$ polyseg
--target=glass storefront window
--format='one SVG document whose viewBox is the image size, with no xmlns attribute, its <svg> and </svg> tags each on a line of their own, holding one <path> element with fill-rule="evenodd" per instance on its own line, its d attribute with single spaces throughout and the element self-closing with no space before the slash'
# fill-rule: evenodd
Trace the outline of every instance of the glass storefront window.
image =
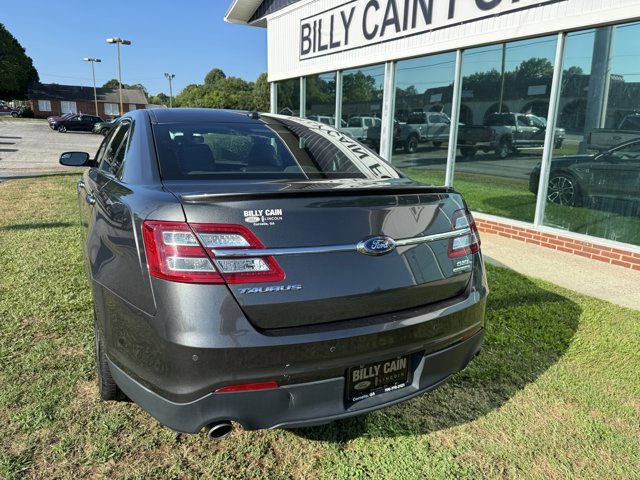
<svg viewBox="0 0 640 480">
<path fill-rule="evenodd" d="M 333 71 L 332 73 L 319 74 L 306 77 L 306 106 L 305 113 L 307 118 L 335 127 L 335 111 L 336 89 L 336 75 Z"/>
<path fill-rule="evenodd" d="M 300 81 L 298 77 L 277 82 L 276 86 L 277 90 L 277 113 L 282 115 L 299 116 L 300 112 Z"/>
<path fill-rule="evenodd" d="M 383 95 L 384 65 L 377 65 L 344 71 L 343 75 L 342 102 L 342 118 L 340 130 L 347 135 L 357 140 L 368 143 L 368 132 L 370 128 L 380 130 Z"/>
<path fill-rule="evenodd" d="M 562 86 L 556 127 L 566 132 L 566 139 L 561 147 L 555 150 L 551 161 L 544 221 L 545 225 L 612 240 L 640 245 L 640 24 L 628 24 L 572 33 L 567 36 L 564 60 Z M 537 192 L 539 173 L 537 168 L 532 174 L 531 189 Z"/>
<path fill-rule="evenodd" d="M 447 146 L 450 132 L 453 85 L 455 70 L 456 54 L 452 52 L 443 54 L 400 61 L 396 64 L 396 80 L 392 162 L 416 180 L 428 183 L 444 185 L 447 157 Z"/>
<path fill-rule="evenodd" d="M 535 216 L 536 198 L 529 188 L 530 174 L 541 161 L 546 131 L 546 124 L 557 38 L 552 36 L 466 50 L 463 54 L 463 74 L 458 141 L 454 183 L 456 189 L 462 192 L 473 210 L 532 223 Z M 558 148 L 564 145 L 566 132 L 558 128 L 555 139 Z"/>
</svg>

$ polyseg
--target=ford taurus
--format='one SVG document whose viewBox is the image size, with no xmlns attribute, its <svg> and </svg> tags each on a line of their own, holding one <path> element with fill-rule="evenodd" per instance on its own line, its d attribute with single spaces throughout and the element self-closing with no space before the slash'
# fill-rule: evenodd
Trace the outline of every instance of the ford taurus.
<svg viewBox="0 0 640 480">
<path fill-rule="evenodd" d="M 199 109 L 155 109 L 129 112 L 104 140 L 94 158 L 83 152 L 67 152 L 60 157 L 63 165 L 87 168 L 77 186 L 84 238 L 83 248 L 94 301 L 96 354 L 101 399 L 108 400 L 129 399 L 175 431 L 194 433 L 206 428 L 210 437 L 221 438 L 230 432 L 233 420 L 246 429 L 313 426 L 396 404 L 435 388 L 464 367 L 479 353 L 483 340 L 487 288 L 477 229 L 462 196 L 449 188 L 420 184 L 409 179 L 366 147 L 326 124 L 290 117 L 246 112 Z"/>
</svg>

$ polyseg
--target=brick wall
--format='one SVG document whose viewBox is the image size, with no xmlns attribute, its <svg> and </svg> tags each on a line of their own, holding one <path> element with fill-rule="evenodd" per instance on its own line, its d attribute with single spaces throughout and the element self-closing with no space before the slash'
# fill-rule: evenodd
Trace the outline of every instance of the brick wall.
<svg viewBox="0 0 640 480">
<path fill-rule="evenodd" d="M 45 118 L 51 115 L 59 115 L 62 110 L 60 100 L 50 100 L 51 106 L 51 111 L 40 111 L 38 108 L 38 100 L 31 100 L 31 106 L 34 112 L 35 118 Z M 95 105 L 93 101 L 76 101 L 76 108 L 79 114 L 80 113 L 91 115 L 95 115 Z M 105 114 L 105 104 L 102 102 L 98 102 L 98 116 L 106 120 L 111 118 L 114 116 Z M 128 102 L 123 104 L 124 113 L 130 111 Z M 137 109 L 144 109 L 146 105 L 142 104 L 136 104 Z"/>
<path fill-rule="evenodd" d="M 476 217 L 475 220 L 479 230 L 482 233 L 494 234 L 509 238 L 576 255 L 598 261 L 636 270 L 640 270 L 640 254 L 619 248 L 610 247 L 591 242 L 582 241 L 567 237 L 538 231 L 532 229 L 499 222 Z"/>
</svg>

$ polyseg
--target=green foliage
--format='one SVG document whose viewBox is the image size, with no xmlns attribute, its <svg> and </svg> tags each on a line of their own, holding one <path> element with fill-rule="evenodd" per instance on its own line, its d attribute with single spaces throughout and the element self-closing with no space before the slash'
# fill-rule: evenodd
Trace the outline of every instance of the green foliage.
<svg viewBox="0 0 640 480">
<path fill-rule="evenodd" d="M 169 105 L 169 96 L 161 92 L 154 96 L 154 95 L 149 96 L 148 100 L 150 104 L 163 105 Z"/>
<path fill-rule="evenodd" d="M 0 22 L 0 99 L 10 100 L 17 100 L 26 99 L 27 92 L 29 84 L 39 81 L 39 77 L 31 58 L 27 56 L 25 50 L 11 33 Z"/>
<path fill-rule="evenodd" d="M 265 74 L 261 75 L 256 82 L 249 82 L 237 77 L 227 77 L 221 69 L 213 69 L 207 74 L 204 84 L 189 84 L 174 98 L 174 105 L 181 107 L 195 107 L 228 109 L 269 111 L 269 85 Z"/>
<path fill-rule="evenodd" d="M 149 98 L 148 92 L 145 86 L 141 84 L 129 84 L 123 83 L 122 86 L 123 89 L 137 89 L 142 90 L 147 98 Z M 118 79 L 113 78 L 106 82 L 102 86 L 102 88 L 108 88 L 115 89 L 119 88 L 119 84 Z"/>
<path fill-rule="evenodd" d="M 215 85 L 218 81 L 226 78 L 226 75 L 221 69 L 215 68 L 210 71 L 209 71 L 205 77 L 204 82 L 205 84 L 210 85 Z"/>
</svg>

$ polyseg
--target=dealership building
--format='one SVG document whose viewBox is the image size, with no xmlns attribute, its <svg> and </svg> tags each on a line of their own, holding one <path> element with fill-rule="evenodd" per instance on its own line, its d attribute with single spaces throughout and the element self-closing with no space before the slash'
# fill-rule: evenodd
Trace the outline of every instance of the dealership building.
<svg viewBox="0 0 640 480">
<path fill-rule="evenodd" d="M 482 230 L 640 271 L 640 0 L 233 0 L 225 20 L 267 29 L 271 112 L 313 119 L 330 125 L 378 150 L 381 156 L 412 178 L 428 183 L 451 186 L 464 194 Z"/>
</svg>

